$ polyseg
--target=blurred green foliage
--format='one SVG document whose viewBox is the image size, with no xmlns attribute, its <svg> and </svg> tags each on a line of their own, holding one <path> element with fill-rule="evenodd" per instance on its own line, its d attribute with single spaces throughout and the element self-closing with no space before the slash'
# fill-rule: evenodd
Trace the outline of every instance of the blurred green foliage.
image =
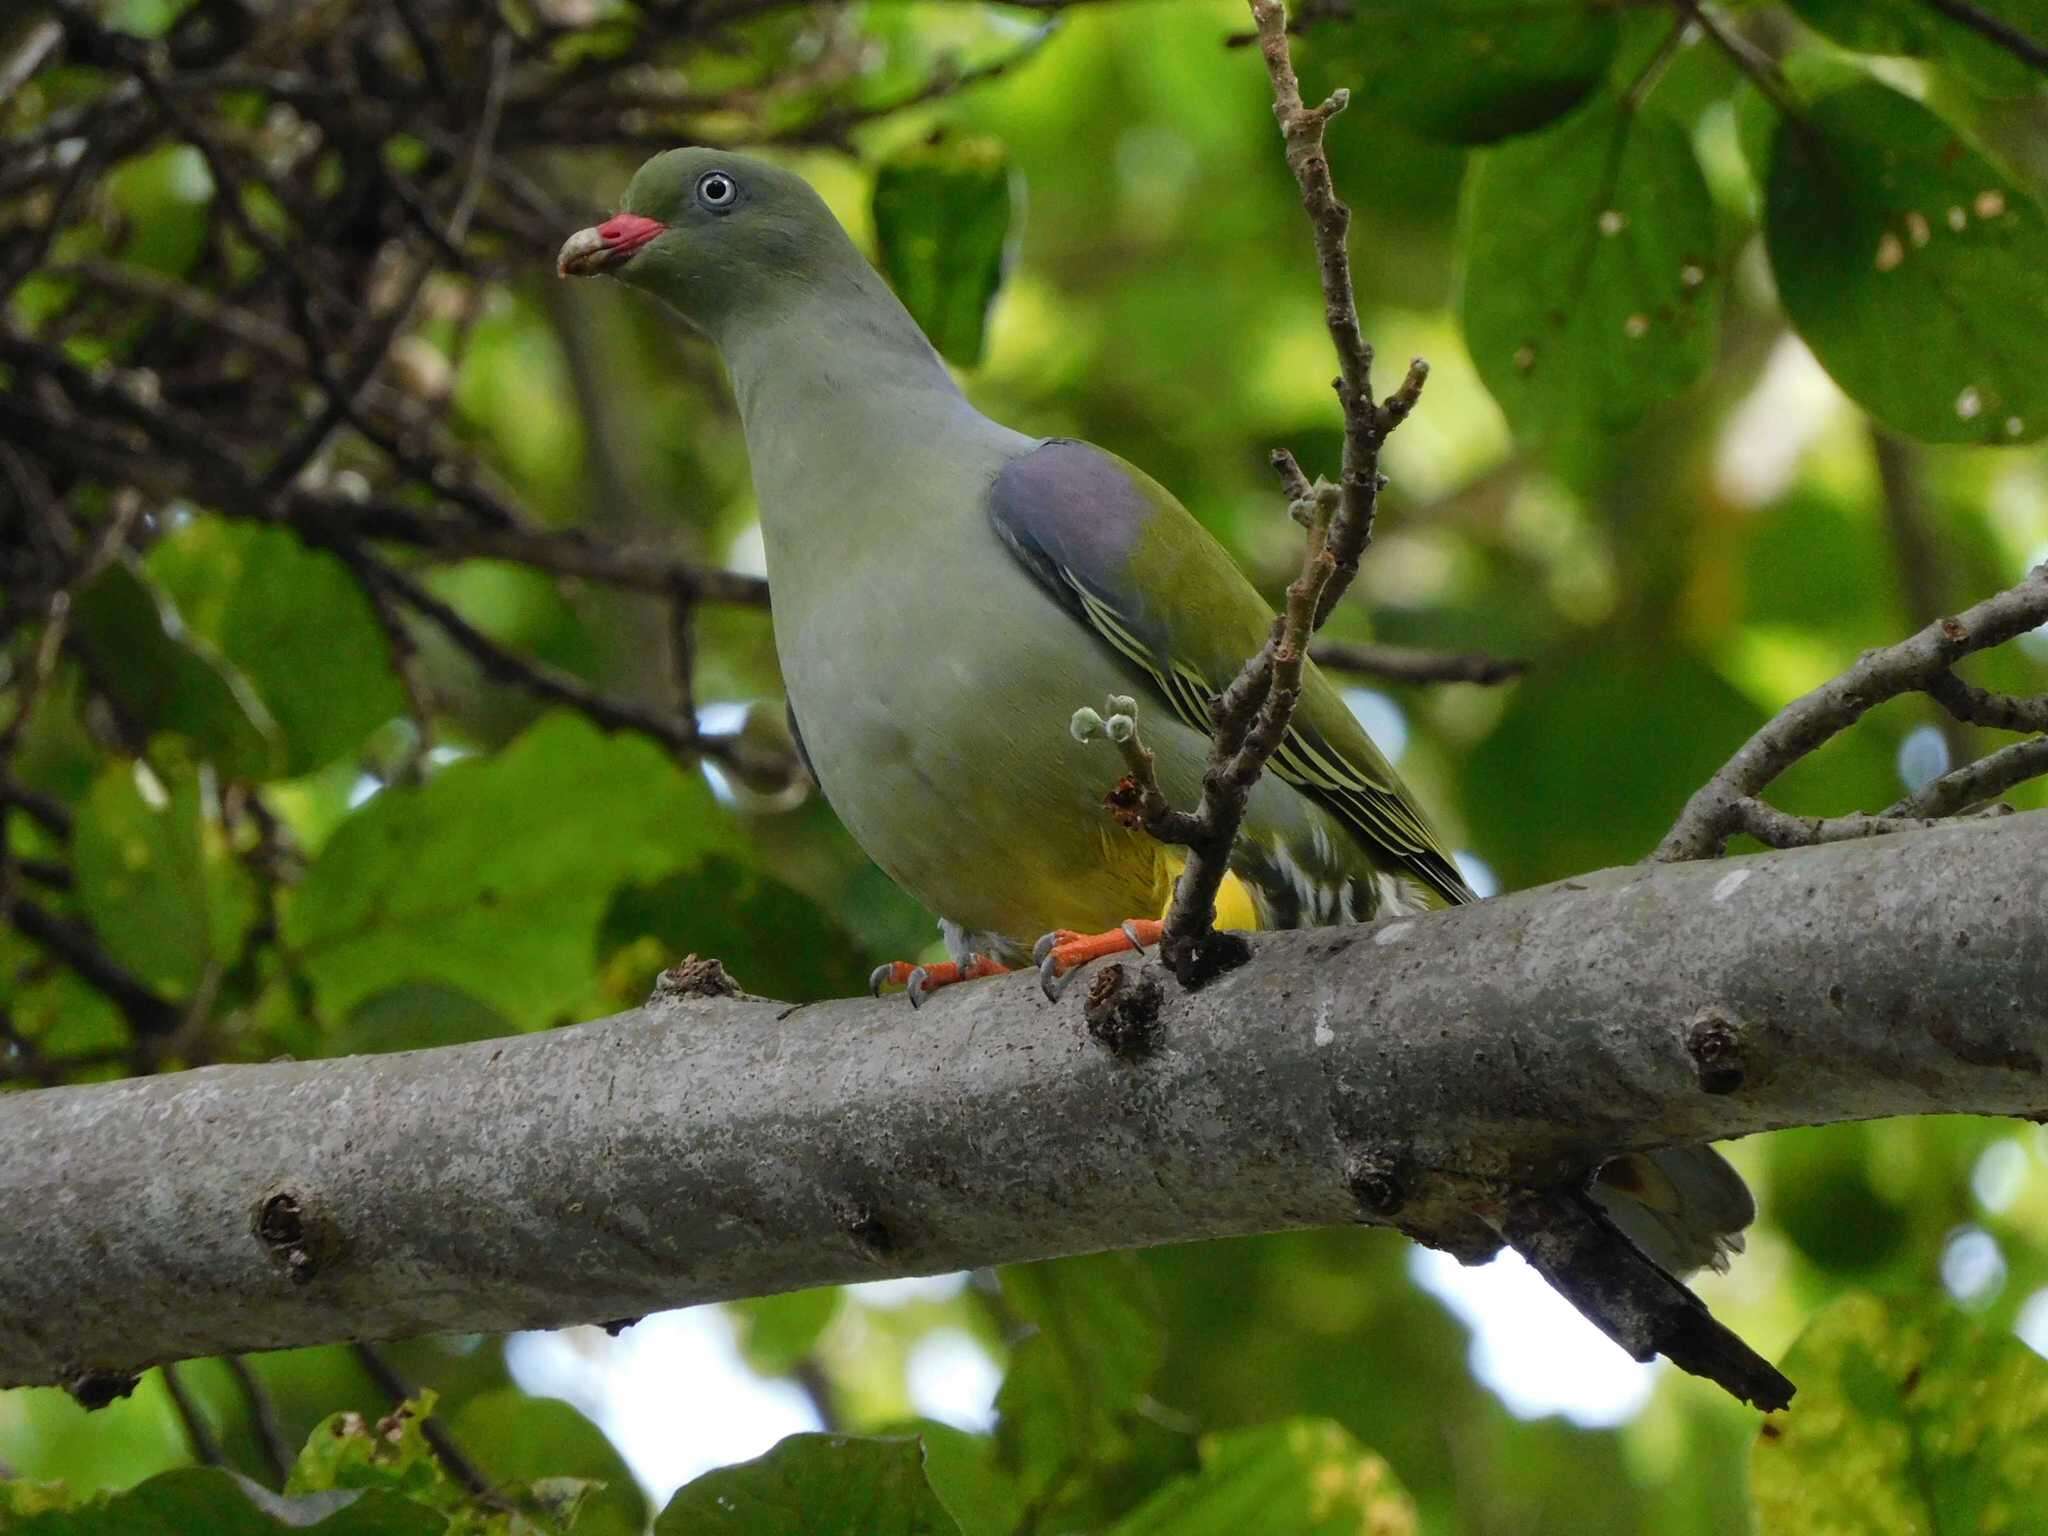
<svg viewBox="0 0 2048 1536">
<path fill-rule="evenodd" d="M 1512 689 L 1402 689 L 1403 771 L 1464 848 L 1513 887 L 1641 858 L 1693 790 L 1772 710 L 1882 642 L 2010 582 L 2048 547 L 2048 222 L 2048 115 L 2038 75 L 1916 0 L 1726 5 L 1718 15 L 1780 61 L 1757 81 L 1660 5 L 1324 5 L 1296 45 L 1307 87 L 1354 92 L 1328 137 L 1370 336 L 1386 358 L 1430 358 L 1422 409 L 1391 445 L 1379 539 L 1332 636 L 1501 651 L 1533 663 Z M 1515 1415 L 1474 1372 L 1470 1336 L 1384 1232 L 1294 1234 L 1036 1266 L 906 1309 L 823 1291 L 730 1307 L 751 1370 L 804 1383 L 835 1429 L 697 1480 L 659 1518 L 660 1531 L 1672 1533 L 1980 1528 L 2040 1529 L 2042 1366 L 2011 1335 L 2048 1336 L 2048 1145 L 2034 1127 L 1933 1120 L 1786 1132 L 1734 1150 L 1763 1207 L 1746 1258 L 1702 1287 L 1718 1314 L 1774 1355 L 1788 1346 L 1800 1404 L 1759 1439 L 1753 1416 L 1667 1370 L 1644 1411 L 1615 1428 Z M 191 1064 L 429 1046 L 563 1024 L 630 1004 L 682 952 L 717 953 L 748 987 L 796 1001 L 853 990 L 873 963 L 932 945 L 930 920 L 867 864 L 822 806 L 491 684 L 437 631 L 408 638 L 434 735 L 420 739 L 390 632 L 344 562 L 312 542 L 181 495 L 151 509 L 146 556 L 111 560 L 71 606 L 69 642 L 11 748 L 10 780 L 61 808 L 70 830 L 10 809 L 9 867 L 61 866 L 32 896 L 172 1005 L 176 1027 L 153 1032 L 19 928 L 0 929 L 1 1070 L 30 1086 Z M 1338 427 L 1311 251 L 1242 7 L 1231 0 L 1124 0 L 1046 18 L 987 4 L 772 6 L 680 59 L 706 138 L 765 139 L 831 111 L 855 154 L 789 151 L 884 267 L 987 410 L 1025 430 L 1096 440 L 1164 479 L 1273 593 L 1298 556 L 1265 462 L 1276 443 L 1333 470 Z M 298 1460 L 284 1492 L 269 1492 L 254 1399 L 219 1361 L 185 1366 L 182 1384 L 233 1470 L 190 1468 L 196 1445 L 162 1378 L 91 1418 L 54 1389 L 0 1392 L 0 1530 L 45 1533 L 639 1531 L 653 1508 L 590 1419 L 514 1384 L 498 1342 L 412 1344 L 402 1355 L 496 1491 L 462 1489 L 343 1349 L 288 1352 L 250 1364 Z M 389 384 L 443 400 L 446 429 L 541 522 L 738 566 L 759 560 L 743 442 L 703 345 L 624 291 L 556 292 L 541 261 L 492 281 L 431 283 Z M 14 326 L 56 326 L 78 364 L 120 362 L 129 338 L 77 309 L 84 261 L 219 284 L 208 250 L 217 189 L 191 146 L 153 146 L 98 169 L 45 261 L 7 301 Z M 606 694 L 647 699 L 668 689 L 656 602 L 494 559 L 421 560 L 418 578 L 487 637 Z M 1987 750 L 1992 733 L 1943 728 L 1914 700 L 1880 711 L 1785 779 L 1781 803 L 1809 814 L 1881 807 L 1940 755 Z M 696 612 L 695 705 L 773 736 L 779 687 L 765 614 L 708 607 Z M 1004 1368 L 992 1435 L 918 1419 L 908 1362 L 944 1335 Z M 51 66 L 0 103 L 0 131 L 24 136 L 111 87 L 101 69 Z M 541 2 L 563 59 L 636 48 L 641 7 Z M 641 149 L 600 145 L 534 157 L 547 185 L 615 197 Z M 2048 645 L 2036 635 L 1977 664 L 1986 686 L 2040 692 Z M 1870 418 L 1903 435 L 1915 504 L 1885 502 Z M 191 7 L 161 0 L 106 8 L 115 25 L 160 34 Z M 36 629 L 15 617 L 2 693 L 20 697 Z M 920 91 L 1007 58 L 1031 55 L 968 91 Z M 2048 36 L 2040 0 L 1984 8 Z M 340 479 L 365 461 L 345 435 L 321 469 Z"/>
</svg>

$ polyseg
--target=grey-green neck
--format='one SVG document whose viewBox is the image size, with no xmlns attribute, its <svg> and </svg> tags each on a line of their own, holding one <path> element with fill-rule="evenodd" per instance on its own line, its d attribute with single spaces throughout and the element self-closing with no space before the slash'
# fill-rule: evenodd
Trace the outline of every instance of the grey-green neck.
<svg viewBox="0 0 2048 1536">
<path fill-rule="evenodd" d="M 735 318 L 712 333 L 729 368 L 738 404 L 751 433 L 755 422 L 807 416 L 819 403 L 840 407 L 874 394 L 920 394 L 940 400 L 961 400 L 958 387 L 920 328 L 876 272 L 849 247 L 847 262 L 820 274 L 790 279 L 782 302 Z"/>
<path fill-rule="evenodd" d="M 1027 440 L 980 415 L 964 396 L 919 327 L 879 277 L 849 246 L 850 263 L 791 284 L 781 301 L 717 332 L 742 417 L 774 580 L 785 580 L 781 557 L 800 540 L 806 565 L 826 564 L 915 533 L 952 507 L 963 517 L 978 516 L 980 489 L 993 464 L 1029 445 Z"/>
</svg>

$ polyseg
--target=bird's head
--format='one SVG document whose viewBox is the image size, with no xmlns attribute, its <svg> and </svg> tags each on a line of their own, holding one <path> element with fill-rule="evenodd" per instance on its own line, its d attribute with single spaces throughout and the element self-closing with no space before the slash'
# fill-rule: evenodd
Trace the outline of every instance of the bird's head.
<svg viewBox="0 0 2048 1536">
<path fill-rule="evenodd" d="M 663 299 L 693 323 L 716 336 L 728 321 L 745 318 L 820 280 L 858 254 L 825 203 L 801 177 L 775 166 L 727 151 L 679 147 L 653 156 L 634 174 L 615 217 L 570 235 L 558 256 L 558 271 L 563 277 L 609 274 Z"/>
</svg>

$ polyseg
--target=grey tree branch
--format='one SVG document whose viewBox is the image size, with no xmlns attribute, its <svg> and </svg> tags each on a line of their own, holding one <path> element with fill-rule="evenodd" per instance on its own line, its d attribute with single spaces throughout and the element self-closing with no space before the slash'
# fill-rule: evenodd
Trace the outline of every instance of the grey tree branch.
<svg viewBox="0 0 2048 1536">
<path fill-rule="evenodd" d="M 2048 745 L 2040 739 L 2016 743 L 1937 778 L 1881 815 L 1798 819 L 1774 810 L 1756 797 L 1784 771 L 1883 702 L 1914 691 L 1929 693 L 1960 719 L 2017 730 L 2037 730 L 2039 701 L 1998 695 L 1960 683 L 1951 670 L 1967 656 L 2005 643 L 2048 622 L 2048 562 L 2034 568 L 2018 584 L 1954 616 L 1943 616 L 1899 644 L 1867 652 L 1853 667 L 1790 704 L 1752 736 L 1710 781 L 1694 794 L 1653 856 L 1661 861 L 1709 857 L 1722 852 L 1730 835 L 1745 831 L 1775 845 L 1843 840 L 1913 828 L 1924 818 L 1953 814 L 2048 769 Z"/>
<path fill-rule="evenodd" d="M 1932 1112 L 2048 1115 L 2048 812 L 1725 862 L 1639 865 L 1425 917 L 1259 936 L 1253 961 L 1196 992 L 1158 989 L 1155 1051 L 1126 1061 L 1093 1041 L 1076 998 L 1049 1005 L 1026 976 L 946 989 L 915 1014 L 886 1002 L 848 1000 L 795 1009 L 751 998 L 658 998 L 645 1009 L 562 1031 L 397 1055 L 224 1067 L 0 1097 L 0 1384 L 70 1382 L 101 1396 L 152 1362 L 317 1342 L 598 1322 L 697 1301 L 1114 1248 L 1370 1219 L 1474 1257 L 1520 1234 L 1567 1280 L 1577 1261 L 1557 1222 L 1528 1218 L 1531 1190 L 1565 1204 L 1591 1168 L 1613 1153 L 1853 1118 Z M 1606 1322 L 1635 1349 L 1681 1347 L 1623 1316 Z"/>
</svg>

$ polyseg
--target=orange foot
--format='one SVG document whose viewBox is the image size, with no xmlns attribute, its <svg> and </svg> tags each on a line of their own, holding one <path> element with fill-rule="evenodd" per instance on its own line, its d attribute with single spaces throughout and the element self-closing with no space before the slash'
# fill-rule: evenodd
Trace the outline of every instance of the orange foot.
<svg viewBox="0 0 2048 1536">
<path fill-rule="evenodd" d="M 1147 919 L 1129 919 L 1115 929 L 1090 936 L 1067 930 L 1054 930 L 1041 937 L 1033 951 L 1043 991 L 1048 998 L 1057 1001 L 1067 978 L 1075 969 L 1097 958 L 1128 951 L 1141 951 L 1160 941 L 1164 926 L 1163 921 Z"/>
<path fill-rule="evenodd" d="M 878 996 L 885 985 L 905 986 L 912 1008 L 920 1007 L 933 990 L 960 982 L 1005 973 L 1010 969 L 983 955 L 973 955 L 965 966 L 950 961 L 927 966 L 898 961 L 884 964 L 872 971 L 869 982 L 871 994 Z"/>
</svg>

